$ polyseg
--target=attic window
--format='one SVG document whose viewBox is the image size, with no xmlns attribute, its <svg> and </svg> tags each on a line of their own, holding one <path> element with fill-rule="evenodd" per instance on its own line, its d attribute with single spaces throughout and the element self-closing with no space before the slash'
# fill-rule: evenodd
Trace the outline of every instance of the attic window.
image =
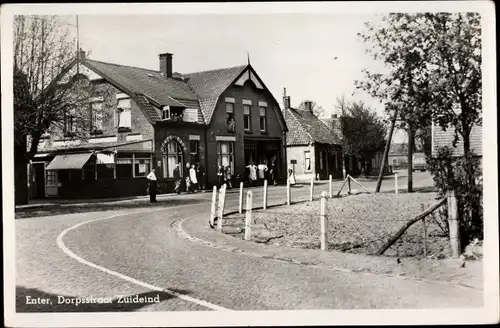
<svg viewBox="0 0 500 328">
<path fill-rule="evenodd" d="M 170 119 L 170 106 L 164 106 L 162 109 L 162 120 L 166 120 Z"/>
</svg>

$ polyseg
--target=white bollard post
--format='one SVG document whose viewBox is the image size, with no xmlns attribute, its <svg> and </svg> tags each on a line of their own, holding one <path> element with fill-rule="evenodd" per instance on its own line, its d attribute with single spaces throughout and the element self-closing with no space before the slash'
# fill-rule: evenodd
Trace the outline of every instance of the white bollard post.
<svg viewBox="0 0 500 328">
<path fill-rule="evenodd" d="M 329 178 L 329 197 L 332 198 L 333 198 L 332 182 L 332 176 L 330 173 Z"/>
<path fill-rule="evenodd" d="M 312 203 L 313 199 L 314 187 L 314 175 L 311 176 L 310 189 L 310 199 L 309 199 Z"/>
<path fill-rule="evenodd" d="M 395 183 L 394 181 L 395 185 L 395 194 L 398 194 L 398 175 L 399 174 L 395 173 L 394 177 L 395 181 L 394 179 Z"/>
<path fill-rule="evenodd" d="M 264 180 L 264 185 L 263 189 L 264 187 L 263 194 L 263 208 L 264 210 L 267 209 L 267 187 L 268 185 L 267 180 Z"/>
<path fill-rule="evenodd" d="M 251 240 L 251 235 L 252 235 L 251 231 L 252 219 L 252 192 L 251 190 L 247 192 L 246 210 L 245 217 L 245 240 Z"/>
<path fill-rule="evenodd" d="M 218 216 L 218 221 L 217 230 L 220 232 L 222 232 L 223 219 L 225 200 L 226 190 L 226 186 L 225 184 L 220 188 L 219 197 Z"/>
<path fill-rule="evenodd" d="M 448 191 L 448 215 L 450 242 L 452 254 L 452 258 L 458 258 L 460 255 L 460 237 L 459 233 L 458 212 L 458 208 L 456 195 L 454 190 L 450 190 L 452 191 Z"/>
<path fill-rule="evenodd" d="M 210 219 L 210 223 L 212 227 L 214 226 L 215 216 L 216 218 L 217 204 L 217 187 L 215 186 L 213 186 L 212 202 L 211 206 Z"/>
<path fill-rule="evenodd" d="M 290 179 L 287 179 L 287 205 L 291 205 L 291 190 Z"/>
<path fill-rule="evenodd" d="M 327 226 L 326 209 L 326 205 L 327 199 L 326 201 L 327 193 L 323 191 L 321 195 L 320 214 L 320 219 L 321 231 L 320 236 L 321 250 L 325 251 L 328 250 Z"/>
<path fill-rule="evenodd" d="M 242 214 L 243 202 L 243 188 L 244 184 L 242 181 L 240 184 L 239 201 L 239 213 Z"/>
</svg>

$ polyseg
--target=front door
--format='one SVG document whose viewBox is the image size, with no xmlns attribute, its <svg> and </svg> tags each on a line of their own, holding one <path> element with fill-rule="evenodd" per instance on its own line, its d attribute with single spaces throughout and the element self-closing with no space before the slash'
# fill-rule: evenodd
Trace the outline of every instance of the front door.
<svg viewBox="0 0 500 328">
<path fill-rule="evenodd" d="M 33 163 L 33 169 L 34 191 L 34 198 L 44 198 L 45 196 L 45 174 L 44 169 L 46 165 L 46 163 Z"/>
<path fill-rule="evenodd" d="M 48 197 L 53 197 L 58 196 L 58 177 L 57 170 L 46 170 L 45 173 L 45 196 Z"/>
</svg>

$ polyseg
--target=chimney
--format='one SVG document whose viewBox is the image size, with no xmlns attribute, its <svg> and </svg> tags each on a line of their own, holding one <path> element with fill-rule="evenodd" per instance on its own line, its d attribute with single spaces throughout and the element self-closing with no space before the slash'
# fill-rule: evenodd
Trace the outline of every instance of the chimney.
<svg viewBox="0 0 500 328">
<path fill-rule="evenodd" d="M 172 67 L 172 58 L 173 54 L 169 53 L 159 54 L 160 71 L 164 78 L 172 78 L 172 72 L 173 74 Z"/>
<path fill-rule="evenodd" d="M 288 109 L 291 107 L 291 103 L 290 96 L 286 96 L 285 101 L 285 108 Z"/>
<path fill-rule="evenodd" d="M 310 101 L 305 101 L 305 106 L 306 110 L 307 110 L 312 113 L 312 102 Z"/>
</svg>

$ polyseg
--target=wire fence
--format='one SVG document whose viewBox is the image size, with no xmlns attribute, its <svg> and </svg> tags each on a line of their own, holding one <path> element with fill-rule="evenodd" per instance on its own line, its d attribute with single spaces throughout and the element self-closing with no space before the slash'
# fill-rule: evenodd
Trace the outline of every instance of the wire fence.
<svg viewBox="0 0 500 328">
<path fill-rule="evenodd" d="M 374 254 L 404 225 L 410 220 L 433 204 L 437 202 L 435 193 L 396 194 L 378 193 L 376 194 L 361 194 L 329 199 L 326 206 L 328 249 L 355 253 Z M 252 210 L 252 222 L 258 228 L 253 230 L 254 234 L 259 235 L 262 230 L 267 231 L 267 242 L 273 242 L 274 244 L 316 249 L 320 249 L 320 200 L 316 197 L 311 203 L 306 198 L 287 206 L 272 207 L 265 210 Z M 387 256 L 408 257 L 440 257 L 447 256 L 449 245 L 447 234 L 446 206 L 444 206 L 425 219 L 414 224 L 383 254 Z M 234 214 L 223 219 L 226 232 L 242 238 L 245 226 L 245 211 L 241 214 Z M 254 207 L 260 205 L 254 203 Z"/>
</svg>

